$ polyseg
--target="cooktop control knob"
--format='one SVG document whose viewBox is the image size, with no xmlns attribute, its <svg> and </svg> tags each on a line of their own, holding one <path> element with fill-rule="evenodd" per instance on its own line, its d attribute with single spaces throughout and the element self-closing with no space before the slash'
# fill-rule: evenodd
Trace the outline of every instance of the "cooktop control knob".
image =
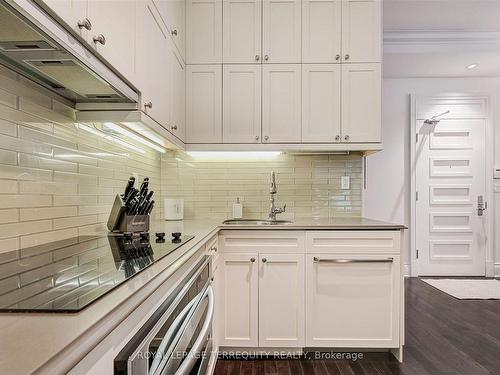
<svg viewBox="0 0 500 375">
<path fill-rule="evenodd" d="M 176 232 L 172 233 L 172 235 L 173 238 L 172 242 L 177 243 L 177 242 L 181 242 L 181 238 L 180 238 L 182 234 L 181 232 Z"/>
<path fill-rule="evenodd" d="M 163 232 L 158 232 L 154 235 L 156 235 L 156 242 L 165 242 L 165 233 Z"/>
<path fill-rule="evenodd" d="M 124 234 L 123 232 L 123 237 L 125 241 L 129 242 L 133 240 L 133 233 L 129 232 L 125 232 Z"/>
<path fill-rule="evenodd" d="M 150 237 L 148 232 L 141 232 L 140 234 L 140 238 L 143 240 L 149 240 L 149 236 Z"/>
</svg>

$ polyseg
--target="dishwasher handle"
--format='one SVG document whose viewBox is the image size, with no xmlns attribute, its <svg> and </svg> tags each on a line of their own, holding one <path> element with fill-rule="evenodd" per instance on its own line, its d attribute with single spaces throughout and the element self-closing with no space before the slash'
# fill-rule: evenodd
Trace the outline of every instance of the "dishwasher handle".
<svg viewBox="0 0 500 375">
<path fill-rule="evenodd" d="M 394 262 L 392 257 L 381 259 L 321 259 L 317 257 L 313 257 L 313 261 L 315 262 L 322 263 L 335 263 L 339 264 L 358 263 L 390 263 Z"/>
</svg>

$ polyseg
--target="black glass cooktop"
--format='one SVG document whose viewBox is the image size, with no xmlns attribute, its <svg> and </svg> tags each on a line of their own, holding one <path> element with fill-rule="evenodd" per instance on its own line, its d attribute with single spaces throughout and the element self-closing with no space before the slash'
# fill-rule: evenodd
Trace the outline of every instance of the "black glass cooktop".
<svg viewBox="0 0 500 375">
<path fill-rule="evenodd" d="M 177 241 L 171 240 L 168 235 L 164 242 L 157 242 L 154 238 L 150 240 L 134 236 L 133 239 L 109 235 L 111 236 L 90 236 L 78 237 L 34 247 L 4 253 L 0 253 L 0 312 L 78 312 L 121 284 L 193 238 L 195 236 L 183 236 Z"/>
</svg>

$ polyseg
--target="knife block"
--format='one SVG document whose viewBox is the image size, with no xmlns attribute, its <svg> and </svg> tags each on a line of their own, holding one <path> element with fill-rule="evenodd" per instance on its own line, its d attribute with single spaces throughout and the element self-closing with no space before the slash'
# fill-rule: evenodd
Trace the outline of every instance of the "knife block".
<svg viewBox="0 0 500 375">
<path fill-rule="evenodd" d="M 110 214 L 107 224 L 108 229 L 112 232 L 129 232 L 133 233 L 144 232 L 148 232 L 150 227 L 150 215 L 128 215 L 126 212 L 126 207 L 119 193 L 115 198 Z"/>
</svg>

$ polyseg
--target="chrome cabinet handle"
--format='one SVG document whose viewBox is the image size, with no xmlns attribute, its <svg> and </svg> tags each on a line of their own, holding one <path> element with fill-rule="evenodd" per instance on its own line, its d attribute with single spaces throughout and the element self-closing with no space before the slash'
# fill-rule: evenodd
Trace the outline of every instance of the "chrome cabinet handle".
<svg viewBox="0 0 500 375">
<path fill-rule="evenodd" d="M 265 263 L 267 262 L 267 258 L 262 258 L 262 262 Z"/>
<path fill-rule="evenodd" d="M 178 129 L 177 125 L 173 125 L 175 126 L 171 126 L 171 130 L 177 130 Z"/>
<path fill-rule="evenodd" d="M 336 135 L 335 137 L 335 141 L 337 141 L 337 142 L 341 140 L 341 139 L 340 135 Z"/>
<path fill-rule="evenodd" d="M 390 263 L 394 262 L 392 257 L 383 259 L 321 259 L 317 257 L 313 257 L 313 261 L 315 262 L 322 263 L 335 263 L 339 264 L 350 263 Z"/>
<path fill-rule="evenodd" d="M 346 59 L 344 60 L 349 60 L 350 56 L 349 54 L 346 54 L 344 58 Z"/>
<path fill-rule="evenodd" d="M 171 33 L 173 36 L 177 36 L 178 34 L 178 33 L 177 29 L 175 29 L 171 31 Z"/>
<path fill-rule="evenodd" d="M 265 55 L 264 58 L 265 61 L 268 61 L 269 60 L 269 56 L 267 55 Z"/>
<path fill-rule="evenodd" d="M 103 45 L 107 44 L 106 43 L 106 39 L 103 34 L 99 34 L 99 35 L 93 37 L 93 41 L 95 44 L 99 43 Z"/>
<path fill-rule="evenodd" d="M 152 107 L 153 106 L 151 101 L 148 102 L 144 104 L 144 107 L 147 108 L 151 109 Z"/>
<path fill-rule="evenodd" d="M 266 135 L 264 138 L 265 141 L 268 141 L 269 140 L 269 136 Z"/>
<path fill-rule="evenodd" d="M 349 135 L 345 135 L 344 139 L 345 141 L 349 141 L 350 137 Z"/>
<path fill-rule="evenodd" d="M 335 56 L 335 60 L 338 60 L 336 61 L 340 60 L 341 56 L 340 54 L 336 54 Z"/>
<path fill-rule="evenodd" d="M 260 56 L 259 55 L 255 55 L 255 61 L 259 61 L 260 60 Z"/>
<path fill-rule="evenodd" d="M 254 263 L 256 259 L 253 257 L 250 259 L 250 262 Z"/>
<path fill-rule="evenodd" d="M 83 18 L 83 19 L 78 21 L 77 24 L 78 28 L 81 29 L 91 30 L 92 29 L 92 25 L 89 19 L 87 18 Z"/>
<path fill-rule="evenodd" d="M 255 136 L 255 140 L 257 141 L 261 138 L 258 136 L 259 135 Z"/>
</svg>

